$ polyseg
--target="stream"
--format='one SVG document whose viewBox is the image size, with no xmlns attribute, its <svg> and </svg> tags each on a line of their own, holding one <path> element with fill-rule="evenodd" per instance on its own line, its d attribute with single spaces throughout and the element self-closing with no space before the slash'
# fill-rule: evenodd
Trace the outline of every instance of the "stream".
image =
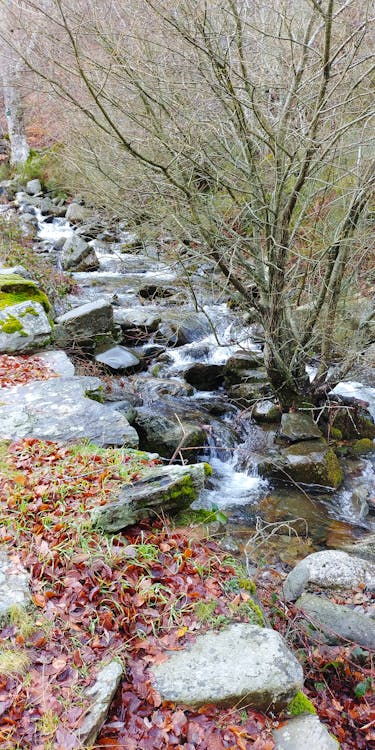
<svg viewBox="0 0 375 750">
<path fill-rule="evenodd" d="M 183 269 L 178 261 L 162 262 L 155 246 L 131 247 L 133 236 L 128 232 L 123 232 L 117 243 L 95 239 L 90 242 L 100 262 L 98 271 L 73 273 L 78 291 L 66 299 L 67 309 L 101 298 L 111 300 L 117 310 L 177 311 L 180 316 L 195 314 L 197 310 L 204 325 L 193 327 L 183 343 L 160 346 L 154 334 L 147 335 L 144 341 L 126 342 L 126 346 L 141 354 L 154 344 L 155 354 L 148 357 L 148 370 L 125 377 L 145 403 L 157 413 L 167 411 L 180 417 L 187 414 L 204 425 L 207 431 L 207 445 L 199 454 L 198 459 L 209 461 L 213 469 L 211 484 L 195 507 L 221 509 L 228 518 L 225 537 L 232 538 L 242 547 L 246 542 L 252 529 L 280 522 L 292 522 L 292 527 L 306 537 L 305 521 L 307 525 L 307 540 L 299 540 L 295 551 L 294 546 L 295 538 L 286 525 L 273 538 L 276 556 L 293 565 L 294 556 L 306 554 L 305 543 L 309 551 L 326 547 L 335 548 L 375 529 L 375 516 L 365 512 L 358 496 L 358 489 L 365 486 L 375 497 L 375 458 L 344 459 L 345 481 L 340 489 L 333 493 L 312 494 L 295 486 L 275 487 L 257 475 L 257 456 L 271 449 L 277 426 L 256 424 L 247 413 L 230 403 L 222 386 L 213 390 L 195 390 L 190 394 L 183 393 L 184 373 L 193 364 L 222 365 L 239 349 L 261 354 L 261 338 L 257 326 L 246 325 L 236 313 L 227 307 L 224 292 L 221 300 L 216 299 L 204 268 L 193 270 L 194 295 L 190 291 L 188 281 L 181 276 Z M 75 230 L 66 219 L 58 218 L 48 222 L 37 210 L 38 232 L 35 248 L 37 252 L 51 254 L 59 267 L 59 247 Z M 335 392 L 363 399 L 369 403 L 369 410 L 375 420 L 375 388 L 356 382 L 345 382 L 336 387 Z M 159 378 L 181 383 L 181 392 L 160 396 L 157 385 Z M 151 288 L 150 299 L 141 295 L 148 284 Z M 124 242 L 130 244 L 126 252 L 122 252 Z"/>
</svg>

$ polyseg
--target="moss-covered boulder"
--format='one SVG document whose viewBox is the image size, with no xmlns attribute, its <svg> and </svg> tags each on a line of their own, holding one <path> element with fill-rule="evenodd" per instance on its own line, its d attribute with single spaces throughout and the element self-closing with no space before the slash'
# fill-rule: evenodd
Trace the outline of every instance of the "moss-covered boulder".
<svg viewBox="0 0 375 750">
<path fill-rule="evenodd" d="M 312 440 L 299 442 L 263 459 L 258 466 L 259 473 L 263 476 L 278 481 L 286 482 L 290 481 L 312 486 L 335 489 L 340 485 L 343 479 L 343 473 L 337 457 L 333 450 L 322 440 Z"/>
<path fill-rule="evenodd" d="M 0 274 L 0 310 L 27 301 L 33 301 L 39 303 L 47 314 L 50 309 L 50 304 L 47 297 L 36 285 L 33 281 L 25 278 L 15 273 Z"/>
<path fill-rule="evenodd" d="M 158 516 L 162 513 L 176 513 L 189 507 L 192 502 L 197 499 L 204 486 L 207 473 L 207 464 L 202 463 L 189 466 L 183 466 L 177 465 L 153 468 L 140 480 L 131 485 L 126 485 L 122 491 L 117 501 L 95 509 L 92 514 L 93 523 L 104 531 L 109 532 L 116 532 L 145 518 Z"/>
<path fill-rule="evenodd" d="M 52 330 L 51 325 L 44 309 L 40 303 L 32 301 L 25 301 L 20 303 L 0 309 L 0 352 L 9 354 L 13 353 L 33 351 L 47 345 L 51 340 Z"/>
</svg>

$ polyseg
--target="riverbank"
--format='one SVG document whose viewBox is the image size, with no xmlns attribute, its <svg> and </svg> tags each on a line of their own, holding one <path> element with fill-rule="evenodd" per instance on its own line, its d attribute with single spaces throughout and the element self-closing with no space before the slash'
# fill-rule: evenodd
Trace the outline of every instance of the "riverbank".
<svg viewBox="0 0 375 750">
<path fill-rule="evenodd" d="M 150 254 L 121 252 L 111 244 L 97 249 L 99 271 L 73 272 L 75 288 L 66 301 L 75 311 L 101 298 L 108 335 L 114 333 L 115 314 L 121 333 L 120 355 L 130 339 L 133 361 L 120 365 L 120 375 L 108 374 L 92 350 L 82 355 L 82 341 L 74 341 L 72 356 L 97 374 L 107 373 L 99 391 L 96 377 L 87 377 L 80 420 L 96 405 L 107 426 L 95 433 L 97 445 L 119 444 L 119 449 L 68 446 L 51 440 L 52 410 L 40 427 L 31 408 L 39 386 L 31 385 L 46 373 L 45 366 L 16 355 L 10 364 L 3 360 L 3 386 L 9 386 L 13 371 L 20 373 L 20 389 L 31 379 L 30 392 L 18 390 L 8 401 L 9 410 L 26 404 L 21 422 L 18 415 L 13 425 L 27 424 L 28 438 L 13 441 L 3 460 L 4 543 L 10 550 L 17 543 L 20 563 L 31 576 L 32 604 L 31 620 L 16 611 L 2 634 L 4 651 L 22 652 L 24 661 L 18 675 L 8 676 L 2 694 L 13 700 L 4 713 L 11 750 L 17 740 L 16 715 L 21 716 L 22 748 L 80 747 L 75 729 L 82 723 L 87 704 L 84 691 L 94 680 L 102 663 L 118 659 L 127 668 L 123 689 L 95 746 L 144 748 L 165 746 L 211 748 L 245 747 L 268 750 L 275 745 L 272 733 L 286 714 L 260 714 L 254 710 L 190 709 L 171 708 L 154 695 L 148 671 L 164 652 L 183 649 L 208 628 L 217 631 L 239 621 L 259 626 L 264 624 L 249 576 L 249 565 L 257 565 L 253 571 L 268 623 L 285 634 L 304 665 L 309 695 L 345 750 L 363 747 L 373 739 L 368 700 L 371 676 L 366 648 L 356 655 L 354 644 L 334 646 L 318 641 L 301 627 L 305 617 L 297 605 L 286 601 L 281 588 L 287 569 L 278 549 L 272 566 L 268 560 L 268 538 L 283 537 L 284 552 L 290 545 L 290 533 L 301 532 L 301 496 L 320 520 L 328 513 L 321 499 L 314 501 L 306 491 L 296 494 L 296 513 L 282 511 L 279 521 L 298 520 L 282 527 L 266 515 L 260 555 L 248 545 L 248 568 L 237 562 L 238 546 L 233 538 L 236 510 L 245 507 L 247 540 L 254 532 L 254 520 L 260 504 L 276 505 L 268 484 L 258 476 L 254 456 L 271 445 L 276 430 L 255 425 L 246 406 L 245 420 L 220 389 L 225 367 L 237 348 L 235 335 L 241 328 L 242 367 L 227 367 L 227 389 L 246 384 L 248 400 L 265 385 L 259 366 L 261 346 L 242 321 L 237 330 L 229 310 L 210 308 L 210 321 L 217 323 L 214 335 L 207 320 L 208 300 L 198 314 L 187 304 L 183 316 L 175 310 L 186 292 L 177 280 L 176 269 L 166 268 Z M 143 449 L 158 451 L 164 464 L 182 457 L 211 457 L 215 470 L 211 486 L 201 494 L 201 502 L 217 519 L 210 532 L 224 536 L 220 547 L 196 525 L 175 532 L 171 524 L 147 522 L 109 537 L 92 528 L 91 504 L 102 506 L 116 495 L 116 487 L 136 483 L 151 458 L 124 446 L 124 428 L 131 422 L 128 440 L 141 440 Z M 357 588 L 333 599 L 369 612 L 369 593 L 358 581 Z M 233 517 L 230 531 L 217 528 L 217 520 L 224 521 L 215 503 L 222 498 L 224 511 Z M 52 229 L 46 246 L 37 246 L 41 258 L 61 257 L 51 246 Z M 309 539 L 297 549 L 297 559 L 309 553 Z M 74 231 L 64 224 L 53 225 L 60 234 Z M 51 714 L 46 710 L 45 689 L 53 702 Z M 59 397 L 57 388 L 56 412 L 65 386 L 62 379 Z M 70 417 L 62 420 L 65 431 L 73 425 Z M 72 315 L 57 325 L 71 325 Z M 197 361 L 204 365 L 197 380 Z M 39 691 L 40 675 L 47 684 Z M 152 294 L 153 310 L 145 302 Z M 89 393 L 104 404 L 86 398 Z M 191 437 L 198 428 L 196 446 Z M 249 357 L 253 376 L 249 381 Z"/>
</svg>

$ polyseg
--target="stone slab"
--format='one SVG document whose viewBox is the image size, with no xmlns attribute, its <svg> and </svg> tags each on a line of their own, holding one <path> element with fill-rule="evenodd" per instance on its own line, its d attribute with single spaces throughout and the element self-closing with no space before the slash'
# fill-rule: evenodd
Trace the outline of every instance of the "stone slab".
<svg viewBox="0 0 375 750">
<path fill-rule="evenodd" d="M 100 395 L 101 381 L 93 377 L 73 377 L 31 382 L 25 385 L 0 390 L 0 438 L 14 440 L 30 436 L 45 440 L 68 441 L 87 439 L 101 446 L 115 445 L 138 448 L 138 435 L 128 422 L 124 415 L 119 412 L 110 411 L 102 404 L 88 397 Z"/>
</svg>

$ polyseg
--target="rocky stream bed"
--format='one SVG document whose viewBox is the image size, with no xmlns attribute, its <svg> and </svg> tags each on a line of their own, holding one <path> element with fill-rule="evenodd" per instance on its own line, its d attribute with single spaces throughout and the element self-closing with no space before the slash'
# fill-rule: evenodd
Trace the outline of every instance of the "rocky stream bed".
<svg viewBox="0 0 375 750">
<path fill-rule="evenodd" d="M 328 641 L 334 632 L 337 642 L 351 641 L 370 651 L 375 648 L 375 625 L 369 597 L 375 588 L 375 460 L 373 451 L 375 400 L 370 357 L 362 384 L 357 374 L 335 389 L 336 398 L 361 404 L 358 420 L 353 420 L 351 408 L 335 424 L 336 442 L 318 428 L 311 412 L 280 414 L 268 383 L 262 359 L 262 330 L 249 318 L 228 307 L 224 289 L 219 299 L 212 284 L 213 268 L 193 266 L 187 247 L 175 248 L 170 237 L 161 238 L 158 245 L 143 243 L 124 226 L 103 226 L 78 199 L 67 207 L 43 194 L 37 180 L 15 193 L 9 184 L 2 187 L 7 200 L 1 208 L 3 218 L 33 232 L 33 250 L 47 262 L 73 275 L 75 289 L 52 309 L 24 267 L 0 268 L 0 294 L 7 302 L 0 309 L 0 352 L 13 356 L 35 351 L 58 377 L 0 388 L 0 439 L 9 440 L 28 438 L 64 442 L 86 439 L 99 446 L 118 446 L 159 456 L 160 462 L 115 501 L 92 511 L 92 522 L 104 533 L 114 533 L 149 516 L 203 509 L 213 512 L 209 530 L 230 555 L 244 555 L 249 576 L 257 567 L 260 580 L 266 581 L 270 565 L 280 572 L 286 602 L 293 602 Z M 154 669 L 155 687 L 166 700 L 187 705 L 250 705 L 260 710 L 284 708 L 303 686 L 302 669 L 278 633 L 251 623 L 234 623 L 224 630 L 200 636 L 189 649 L 179 651 Z M 275 746 L 281 750 L 299 750 L 306 745 L 326 750 L 339 746 L 316 716 L 302 714 L 274 731 Z M 93 744 L 123 674 L 115 661 L 100 671 L 92 690 L 92 709 L 77 734 L 80 743 Z M 28 604 L 28 572 L 12 568 L 3 548 L 0 577 L 0 615 L 5 616 L 11 603 Z M 368 597 L 354 606 L 334 603 L 320 593 L 337 589 L 365 591 Z M 350 441 L 345 441 L 346 420 L 354 431 Z"/>
</svg>

